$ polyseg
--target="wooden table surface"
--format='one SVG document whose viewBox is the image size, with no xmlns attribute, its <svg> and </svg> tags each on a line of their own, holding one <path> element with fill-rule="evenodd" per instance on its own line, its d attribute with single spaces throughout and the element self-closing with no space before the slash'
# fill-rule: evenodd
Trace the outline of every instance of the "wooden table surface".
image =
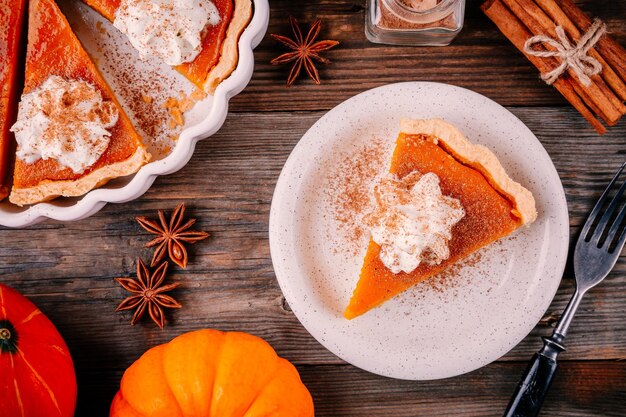
<svg viewBox="0 0 626 417">
<path fill-rule="evenodd" d="M 268 61 L 283 50 L 267 37 L 256 51 L 256 72 L 248 88 L 233 100 L 226 123 L 217 135 L 199 143 L 189 164 L 179 172 L 157 179 L 152 188 L 136 202 L 109 205 L 89 219 L 73 223 L 47 222 L 22 230 L 0 229 L 0 280 L 29 296 L 57 326 L 68 343 L 75 362 L 79 385 L 78 416 L 105 416 L 124 369 L 146 349 L 182 333 L 204 327 L 251 332 L 268 340 L 281 355 L 294 362 L 312 393 L 318 416 L 499 416 L 531 355 L 540 345 L 540 335 L 547 335 L 573 290 L 572 271 L 568 268 L 559 291 L 544 318 L 523 342 L 497 362 L 460 377 L 430 382 L 399 381 L 372 375 L 343 362 L 318 344 L 298 322 L 280 292 L 271 264 L 268 241 L 268 217 L 273 189 L 283 164 L 300 137 L 325 112 L 356 93 L 388 83 L 413 80 L 439 81 L 466 87 L 487 96 L 508 107 L 537 135 L 554 161 L 565 188 L 571 219 L 571 230 L 575 234 L 615 168 L 626 159 L 626 119 L 602 138 L 550 87 L 541 83 L 536 71 L 478 10 L 479 1 L 468 1 L 465 28 L 451 47 L 425 48 L 379 46 L 368 43 L 363 34 L 364 1 L 332 0 L 309 1 L 271 0 L 270 33 L 287 33 L 290 13 L 306 23 L 318 17 L 323 19 L 322 38 L 339 39 L 342 45 L 327 54 L 334 64 L 321 69 L 322 86 L 303 79 L 290 89 L 283 87 L 288 69 L 269 66 Z M 557 378 L 543 409 L 543 416 L 626 416 L 626 256 L 621 257 L 611 275 L 585 298 L 573 324 Z M 170 209 L 184 200 L 201 228 L 212 233 L 210 239 L 191 247 L 192 263 L 185 272 L 177 268 L 173 276 L 183 285 L 172 293 L 185 307 L 168 315 L 169 325 L 162 332 L 148 319 L 131 328 L 128 315 L 113 312 L 125 294 L 112 278 L 133 275 L 136 256 L 150 257 L 151 252 L 141 247 L 148 237 L 133 220 L 136 215 L 152 215 L 158 209 Z M 626 1 L 588 0 L 580 2 L 585 11 L 604 19 L 618 41 L 626 45 Z"/>
</svg>

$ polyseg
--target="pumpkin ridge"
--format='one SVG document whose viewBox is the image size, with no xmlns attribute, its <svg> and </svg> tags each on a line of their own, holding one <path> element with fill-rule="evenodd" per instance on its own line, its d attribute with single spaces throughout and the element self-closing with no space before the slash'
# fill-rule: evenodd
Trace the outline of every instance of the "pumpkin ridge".
<svg viewBox="0 0 626 417">
<path fill-rule="evenodd" d="M 21 396 L 18 385 L 17 380 L 14 374 L 13 383 L 15 392 L 18 404 L 20 408 L 20 411 L 21 417 L 24 417 L 25 415 L 23 404 Z M 15 367 L 13 355 L 10 355 L 9 357 L 12 369 L 15 370 Z M 0 291 L 1 293 L 1 289 L 0 287 Z"/>
<path fill-rule="evenodd" d="M 221 357 L 224 345 L 226 332 L 218 330 L 213 330 L 219 333 L 219 337 L 218 341 L 219 345 L 217 351 L 217 362 L 219 365 L 219 360 Z M 208 407 L 209 413 L 211 413 L 211 409 L 215 392 L 215 379 L 217 375 L 217 371 L 218 367 L 216 365 L 216 372 L 213 378 L 213 382 L 211 391 L 210 400 Z M 206 330 L 199 330 L 197 332 L 203 332 Z M 209 415 L 208 417 L 213 417 Z"/>
<path fill-rule="evenodd" d="M 30 313 L 30 314 L 19 323 L 19 327 L 20 326 L 25 324 L 33 318 L 43 313 L 37 308 Z"/>
<path fill-rule="evenodd" d="M 264 392 L 272 381 L 274 380 L 277 375 L 279 371 L 279 366 L 280 364 L 278 359 L 276 362 L 276 366 L 271 376 L 266 380 L 264 385 L 262 387 L 256 394 L 248 406 L 242 414 L 244 416 L 250 410 L 257 400 Z M 277 354 L 277 358 L 279 358 L 278 356 Z"/>
<path fill-rule="evenodd" d="M 162 374 L 165 378 L 167 382 L 168 383 L 164 384 L 167 388 L 172 398 L 176 399 L 175 400 L 174 402 L 180 415 L 183 416 L 185 415 L 181 408 L 177 398 L 172 389 L 167 378 L 167 374 L 165 369 L 163 357 L 164 357 L 164 352 L 167 348 L 168 345 L 165 345 L 165 347 L 161 353 L 161 358 L 159 361 L 162 372 Z M 143 413 L 139 413 L 137 414 L 141 414 Z"/>
<path fill-rule="evenodd" d="M 8 318 L 5 306 L 4 297 L 4 291 L 1 285 L 0 288 L 0 306 L 2 314 L 2 315 L 4 318 Z"/>
<path fill-rule="evenodd" d="M 218 357 L 218 364 L 222 363 L 221 357 L 223 350 L 224 344 L 225 346 L 229 338 L 238 337 L 242 336 L 248 338 L 246 337 L 251 337 L 264 344 L 268 346 L 274 354 L 274 361 L 276 365 L 273 371 L 272 377 L 276 373 L 278 366 L 278 355 L 271 345 L 265 340 L 254 335 L 242 332 L 223 332 L 224 338 L 222 343 L 220 346 L 220 354 Z M 252 399 L 247 405 L 245 409 L 246 411 L 250 409 L 264 388 L 267 383 L 271 378 L 268 378 L 255 394 Z M 216 373 L 216 379 L 219 374 L 219 364 Z M 215 384 L 212 390 L 215 391 Z M 212 399 L 215 397 L 212 395 Z M 242 415 L 246 414 L 244 412 Z"/>
<path fill-rule="evenodd" d="M 49 347 L 55 350 L 60 354 L 63 356 L 68 357 L 69 357 L 69 355 L 61 346 L 57 345 L 52 345 Z"/>
<path fill-rule="evenodd" d="M 21 345 L 27 344 L 32 347 L 49 348 L 54 350 L 54 353 L 58 353 L 64 357 L 71 359 L 71 355 L 69 355 L 69 352 L 64 351 L 62 346 L 57 344 L 51 345 L 46 342 L 32 337 L 32 334 L 27 334 L 30 332 L 24 332 L 19 335 L 19 341 Z"/>
<path fill-rule="evenodd" d="M 21 349 L 20 350 L 18 346 L 17 352 L 20 356 L 24 362 L 31 371 L 35 377 L 37 381 L 41 383 L 45 389 L 49 396 L 53 404 L 57 410 L 60 416 L 62 414 L 59 406 L 58 402 L 54 393 L 48 385 L 34 368 L 28 361 L 25 356 Z"/>
<path fill-rule="evenodd" d="M 180 415 L 184 416 L 185 414 L 181 408 L 178 402 L 178 398 L 174 392 L 170 383 L 167 372 L 165 372 L 165 362 L 163 359 L 165 356 L 165 352 L 169 347 L 171 342 L 175 339 L 183 335 L 178 335 L 173 339 L 169 342 L 164 345 L 163 351 L 161 354 L 161 359 L 159 362 L 164 375 L 165 385 L 174 399 Z M 138 414 L 142 414 L 139 411 Z M 221 351 L 221 345 L 220 348 Z"/>
<path fill-rule="evenodd" d="M 13 383 L 14 381 L 14 385 L 17 401 L 20 408 L 21 414 L 22 417 L 26 416 L 25 415 L 25 413 L 23 404 L 20 392 L 18 386 L 17 381 L 14 377 Z M 11 359 L 11 364 L 14 369 L 14 365 L 12 357 Z"/>
<path fill-rule="evenodd" d="M 257 401 L 262 400 L 261 409 L 267 410 L 263 405 L 267 405 L 267 398 L 275 397 L 276 391 L 272 385 L 276 380 L 277 386 L 281 386 L 281 381 L 288 379 L 297 383 L 295 391 L 290 392 L 289 397 L 294 396 L 300 400 L 299 404 L 309 404 L 307 408 L 311 414 L 302 413 L 297 415 L 299 417 L 314 417 L 314 404 L 311 395 L 302 382 L 297 369 L 293 364 L 283 357 L 279 357 L 277 370 L 264 387 L 253 404 L 254 407 Z M 281 415 L 286 410 L 281 407 L 287 406 L 288 410 L 292 408 L 288 403 L 293 404 L 293 400 L 287 400 L 284 404 L 281 399 L 276 399 L 277 403 L 273 403 L 275 408 L 273 410 L 274 414 L 269 414 L 270 416 Z M 254 415 L 258 415 L 259 409 L 251 407 L 255 413 Z M 304 388 L 304 390 L 299 391 L 298 387 Z M 251 417 L 246 414 L 243 417 Z M 250 409 L 245 412 L 250 412 Z"/>
<path fill-rule="evenodd" d="M 122 378 L 122 382 L 124 381 L 124 377 L 129 370 L 145 356 L 150 352 L 154 353 L 154 350 L 156 350 L 160 356 L 158 362 L 160 363 L 160 367 L 162 371 L 162 376 L 166 378 L 163 361 L 164 352 L 166 344 L 161 344 L 163 345 L 158 345 L 147 351 L 142 354 L 139 359 L 128 368 L 126 370 Z M 149 414 L 144 414 L 144 412 L 137 409 L 133 403 L 136 402 L 136 396 L 133 396 L 133 402 L 129 401 L 128 397 L 125 397 L 120 386 L 120 393 L 122 393 L 122 398 L 131 410 L 138 415 L 149 417 Z M 164 384 L 169 392 L 172 398 L 175 400 L 175 404 L 179 415 L 184 416 L 179 404 L 168 382 L 168 383 Z"/>
<path fill-rule="evenodd" d="M 116 401 L 123 403 L 125 407 L 132 411 L 134 415 L 142 417 L 150 417 L 136 410 L 123 396 L 119 390 L 113 400 L 112 406 L 114 405 Z M 111 408 L 110 413 L 113 412 Z M 110 416 L 113 414 L 109 414 Z"/>
<path fill-rule="evenodd" d="M 221 362 L 223 352 L 223 348 L 225 344 L 226 340 L 226 332 L 219 330 L 214 330 L 220 333 L 218 353 L 217 353 L 215 362 L 217 363 L 215 370 L 215 374 L 213 377 L 213 384 L 211 392 L 209 408 L 209 414 L 211 414 L 213 400 L 215 397 L 215 392 L 216 386 L 215 382 L 217 378 L 219 367 L 219 365 Z M 200 332 L 205 330 L 199 330 Z M 209 415 L 208 417 L 214 417 Z"/>
</svg>

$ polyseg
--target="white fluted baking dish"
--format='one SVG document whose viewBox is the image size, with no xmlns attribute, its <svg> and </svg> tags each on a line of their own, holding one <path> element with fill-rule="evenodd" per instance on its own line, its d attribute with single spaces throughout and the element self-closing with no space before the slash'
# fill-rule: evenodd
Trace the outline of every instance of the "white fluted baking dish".
<svg viewBox="0 0 626 417">
<path fill-rule="evenodd" d="M 254 65 L 253 49 L 259 44 L 266 32 L 269 20 L 269 7 L 268 0 L 254 0 L 254 14 L 249 24 L 241 36 L 238 44 L 239 58 L 237 67 L 233 73 L 218 86 L 214 94 L 202 100 L 189 112 L 185 125 L 170 152 L 143 166 L 135 175 L 117 179 L 78 198 L 61 198 L 48 202 L 25 207 L 19 207 L 10 203 L 7 199 L 0 203 L 0 225 L 11 227 L 22 227 L 34 224 L 48 218 L 63 221 L 71 221 L 83 219 L 92 215 L 109 203 L 121 203 L 136 199 L 148 190 L 157 176 L 173 173 L 185 166 L 192 156 L 197 141 L 210 137 L 220 129 L 227 115 L 229 100 L 244 89 L 251 79 Z M 161 81 L 167 87 L 160 93 L 175 95 L 181 90 L 191 91 L 192 86 L 172 69 L 165 65 L 128 60 L 135 53 L 128 50 L 130 46 L 113 27 L 94 11 L 81 3 L 75 2 L 60 3 L 63 10 L 82 42 L 93 57 L 103 73 L 116 92 L 120 87 L 111 77 L 110 70 L 115 63 L 115 59 L 124 60 L 130 65 L 139 68 L 144 65 L 152 66 L 151 70 L 163 75 L 155 83 Z M 104 50 L 102 43 L 118 48 L 127 49 L 123 54 L 113 55 Z M 132 118 L 132 107 L 121 98 L 122 104 Z"/>
</svg>

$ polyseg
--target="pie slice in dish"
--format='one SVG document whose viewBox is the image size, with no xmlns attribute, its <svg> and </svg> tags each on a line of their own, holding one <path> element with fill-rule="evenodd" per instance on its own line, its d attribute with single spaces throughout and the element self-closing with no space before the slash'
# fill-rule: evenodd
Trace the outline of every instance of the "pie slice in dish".
<svg viewBox="0 0 626 417">
<path fill-rule="evenodd" d="M 238 40 L 250 21 L 253 13 L 251 0 L 212 0 L 219 14 L 219 23 L 207 25 L 202 32 L 201 49 L 198 55 L 191 61 L 176 65 L 175 68 L 198 87 L 210 93 L 214 92 L 218 85 L 230 75 L 236 67 L 238 62 Z M 116 18 L 116 13 L 124 1 L 137 3 L 144 0 L 82 0 L 97 11 L 110 21 L 114 22 Z"/>
<path fill-rule="evenodd" d="M 422 262 L 410 272 L 393 273 L 381 260 L 381 247 L 372 239 L 369 243 L 358 282 L 351 299 L 344 313 L 345 318 L 352 319 L 365 313 L 420 282 L 443 271 L 450 266 L 487 245 L 510 234 L 522 226 L 533 222 L 537 216 L 534 199 L 531 193 L 509 177 L 495 155 L 485 147 L 471 143 L 458 129 L 443 120 L 432 119 L 428 120 L 403 120 L 392 159 L 390 173 L 401 179 L 409 175 L 434 173 L 438 178 L 442 195 L 457 199 L 464 209 L 464 216 L 453 225 L 448 243 L 449 257 L 438 263 Z"/>
<path fill-rule="evenodd" d="M 0 3 L 0 200 L 4 199 L 8 194 L 10 178 L 9 171 L 12 158 L 14 140 L 10 128 L 14 121 L 16 113 L 19 81 L 18 76 L 18 71 L 22 56 L 22 31 L 26 7 L 26 0 L 5 0 Z"/>
<path fill-rule="evenodd" d="M 48 200 L 60 196 L 78 196 L 115 178 L 135 173 L 150 157 L 137 133 L 107 84 L 72 31 L 66 19 L 53 0 L 29 0 L 28 44 L 26 56 L 25 85 L 17 121 L 13 128 L 18 144 L 18 148 L 10 201 L 18 205 L 31 204 Z M 96 112 L 106 110 L 116 115 L 109 120 L 111 125 L 101 136 L 106 138 L 103 147 L 91 163 L 78 172 L 76 168 L 60 162 L 65 155 L 77 155 L 89 145 L 90 138 L 75 137 L 75 142 L 63 142 L 66 136 L 77 135 L 78 130 L 68 130 L 66 126 L 81 126 L 77 120 L 68 119 L 70 107 L 76 111 L 84 110 L 84 102 L 70 102 L 81 97 L 67 93 L 61 97 L 61 103 L 68 106 L 60 111 L 57 106 L 41 109 L 37 117 L 50 113 L 56 115 L 57 137 L 47 131 L 46 142 L 38 141 L 38 135 L 29 135 L 33 130 L 42 129 L 42 125 L 36 125 L 34 120 L 22 117 L 22 106 L 26 107 L 25 101 L 36 93 L 39 100 L 47 94 L 52 94 L 41 89 L 53 80 L 56 85 L 67 85 L 90 89 L 90 100 L 99 100 L 100 107 L 91 108 Z M 16 129 L 19 124 L 31 147 L 45 151 L 48 144 L 54 143 L 61 155 L 56 158 L 33 157 L 29 160 L 20 159 L 20 152 L 25 152 Z M 102 133 L 101 128 L 92 124 L 85 127 Z M 29 103 L 33 105 L 38 104 L 36 100 Z M 82 114 L 85 118 L 94 114 Z"/>
</svg>

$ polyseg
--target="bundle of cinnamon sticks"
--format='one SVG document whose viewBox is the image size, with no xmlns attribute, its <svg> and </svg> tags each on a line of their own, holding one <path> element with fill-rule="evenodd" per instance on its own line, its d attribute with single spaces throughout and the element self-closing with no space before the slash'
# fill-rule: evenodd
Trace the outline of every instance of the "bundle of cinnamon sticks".
<svg viewBox="0 0 626 417">
<path fill-rule="evenodd" d="M 505 36 L 544 74 L 549 72 L 561 64 L 561 57 L 538 57 L 525 51 L 525 41 L 537 35 L 543 35 L 557 39 L 556 27 L 561 26 L 574 45 L 592 25 L 591 19 L 585 14 L 570 0 L 488 0 L 480 7 L 484 12 L 498 27 Z M 605 133 L 606 129 L 599 119 L 609 126 L 613 126 L 626 112 L 626 50 L 605 33 L 587 55 L 597 60 L 602 66 L 601 72 L 590 77 L 592 82 L 586 86 L 570 68 L 552 84 L 591 124 L 601 134 Z M 546 51 L 557 50 L 548 44 L 544 44 L 539 47 Z"/>
</svg>

